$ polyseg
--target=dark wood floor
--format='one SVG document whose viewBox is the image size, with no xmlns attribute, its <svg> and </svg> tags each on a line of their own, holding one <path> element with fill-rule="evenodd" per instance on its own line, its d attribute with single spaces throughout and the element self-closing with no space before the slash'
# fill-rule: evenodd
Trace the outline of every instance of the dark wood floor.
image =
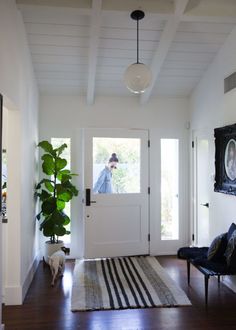
<svg viewBox="0 0 236 330">
<path fill-rule="evenodd" d="M 49 269 L 40 264 L 23 306 L 8 306 L 3 308 L 3 320 L 6 326 L 6 330 L 17 329 L 23 330 L 28 329 L 54 330 L 59 329 L 71 330 L 75 329 L 90 330 L 152 330 L 157 329 L 166 330 L 173 329 L 177 330 L 214 329 L 236 329 L 236 294 L 222 284 L 219 289 L 215 278 L 210 279 L 209 292 L 209 305 L 208 310 L 205 309 L 204 302 L 204 284 L 203 275 L 196 270 L 192 268 L 191 275 L 191 285 L 189 288 L 186 282 L 186 266 L 185 261 L 178 260 L 174 257 L 158 257 L 159 261 L 169 274 L 187 294 L 192 303 L 191 307 L 141 309 L 114 311 L 80 312 L 72 313 L 70 310 L 70 299 L 74 261 L 67 262 L 66 269 L 63 279 L 58 281 L 53 289 L 50 285 L 51 279 Z"/>
</svg>

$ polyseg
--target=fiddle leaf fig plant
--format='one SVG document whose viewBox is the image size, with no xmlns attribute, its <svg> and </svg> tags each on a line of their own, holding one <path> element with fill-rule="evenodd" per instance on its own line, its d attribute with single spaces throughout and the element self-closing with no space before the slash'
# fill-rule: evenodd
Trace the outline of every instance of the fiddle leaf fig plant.
<svg viewBox="0 0 236 330">
<path fill-rule="evenodd" d="M 36 216 L 37 220 L 41 221 L 40 225 L 40 229 L 45 237 L 50 237 L 50 243 L 58 243 L 58 236 L 63 236 L 70 233 L 66 227 L 70 222 L 70 218 L 64 212 L 66 205 L 73 197 L 78 195 L 78 191 L 71 181 L 76 174 L 72 174 L 71 171 L 65 168 L 67 164 L 67 160 L 61 157 L 60 157 L 67 145 L 63 144 L 57 148 L 53 148 L 52 144 L 47 141 L 41 141 L 38 145 L 44 152 L 41 158 L 42 160 L 42 172 L 48 176 L 48 178 L 44 178 L 36 185 L 36 194 L 41 203 L 41 209 L 38 215 Z"/>
</svg>

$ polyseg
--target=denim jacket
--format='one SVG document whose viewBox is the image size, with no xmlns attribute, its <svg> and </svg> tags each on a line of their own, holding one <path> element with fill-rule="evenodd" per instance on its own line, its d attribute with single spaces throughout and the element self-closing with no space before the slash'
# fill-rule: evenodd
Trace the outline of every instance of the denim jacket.
<svg viewBox="0 0 236 330">
<path fill-rule="evenodd" d="M 101 172 L 99 176 L 95 185 L 94 184 L 93 192 L 96 193 L 112 193 L 112 173 L 110 169 L 106 166 Z"/>
</svg>

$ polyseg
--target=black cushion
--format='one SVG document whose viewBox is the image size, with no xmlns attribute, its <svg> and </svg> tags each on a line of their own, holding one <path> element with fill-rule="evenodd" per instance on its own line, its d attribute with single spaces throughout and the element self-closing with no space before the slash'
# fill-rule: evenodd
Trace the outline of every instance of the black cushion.
<svg viewBox="0 0 236 330">
<path fill-rule="evenodd" d="M 223 233 L 225 234 L 218 235 L 212 242 L 209 248 L 207 255 L 207 259 L 213 261 L 218 262 L 225 261 L 225 255 L 224 255 L 227 245 L 228 241 L 227 240 L 227 233 Z"/>
<path fill-rule="evenodd" d="M 178 250 L 177 255 L 179 259 L 194 259 L 198 257 L 206 257 L 208 249 L 208 247 L 200 247 L 202 248 L 196 247 L 183 247 Z"/>
<path fill-rule="evenodd" d="M 227 235 L 227 238 L 228 242 L 231 237 L 233 233 L 236 229 L 236 224 L 234 223 L 232 223 L 229 228 Z"/>
<path fill-rule="evenodd" d="M 236 269 L 236 229 L 232 234 L 228 242 L 227 247 L 225 253 L 225 255 L 229 269 L 231 269 L 231 271 L 235 271 Z"/>
</svg>

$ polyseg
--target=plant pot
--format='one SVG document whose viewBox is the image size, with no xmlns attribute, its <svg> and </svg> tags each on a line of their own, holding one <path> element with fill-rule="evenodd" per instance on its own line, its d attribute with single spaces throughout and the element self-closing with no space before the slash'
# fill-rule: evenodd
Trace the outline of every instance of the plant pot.
<svg viewBox="0 0 236 330">
<path fill-rule="evenodd" d="M 64 242 L 62 241 L 58 241 L 58 243 L 51 243 L 50 241 L 46 241 L 45 244 L 44 252 L 43 257 L 45 262 L 48 263 L 48 257 L 52 255 L 55 252 L 59 250 L 64 246 Z"/>
</svg>

